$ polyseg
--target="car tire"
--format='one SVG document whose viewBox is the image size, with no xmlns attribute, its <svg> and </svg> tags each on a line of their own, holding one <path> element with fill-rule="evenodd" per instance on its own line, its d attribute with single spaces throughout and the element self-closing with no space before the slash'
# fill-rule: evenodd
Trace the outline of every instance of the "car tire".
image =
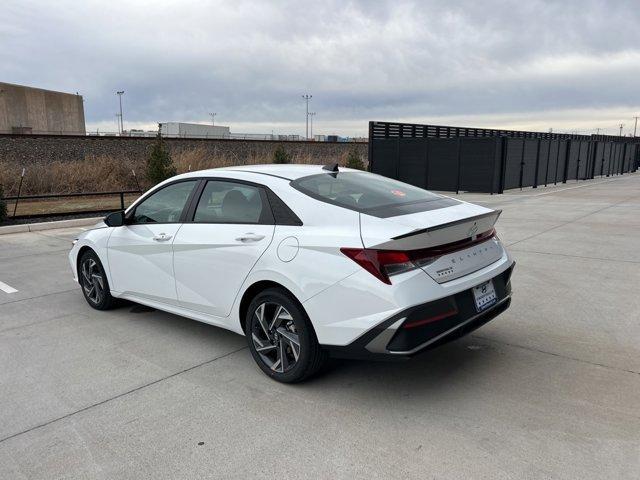
<svg viewBox="0 0 640 480">
<path fill-rule="evenodd" d="M 78 280 L 87 303 L 93 308 L 99 310 L 107 310 L 113 308 L 116 303 L 116 299 L 111 296 L 108 282 L 105 271 L 96 253 L 91 250 L 87 250 L 82 254 L 78 263 Z"/>
<path fill-rule="evenodd" d="M 250 303 L 245 321 L 248 344 L 253 358 L 264 373 L 275 380 L 285 383 L 296 383 L 311 377 L 322 369 L 328 360 L 328 354 L 320 346 L 310 321 L 303 308 L 289 293 L 282 289 L 272 288 L 260 292 Z"/>
</svg>

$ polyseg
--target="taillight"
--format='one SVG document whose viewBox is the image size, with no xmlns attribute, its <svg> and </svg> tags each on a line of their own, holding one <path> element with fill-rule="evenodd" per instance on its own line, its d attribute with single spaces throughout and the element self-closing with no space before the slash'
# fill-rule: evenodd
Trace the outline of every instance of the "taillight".
<svg viewBox="0 0 640 480">
<path fill-rule="evenodd" d="M 431 264 L 441 256 L 468 248 L 473 245 L 486 241 L 495 236 L 495 230 L 491 229 L 476 236 L 447 244 L 423 249 L 404 251 L 381 250 L 362 248 L 340 248 L 341 252 L 377 278 L 387 284 L 391 284 L 390 276 L 405 272 Z"/>
<path fill-rule="evenodd" d="M 413 269 L 415 266 L 409 257 L 408 252 L 380 250 L 359 248 L 340 248 L 341 252 L 354 261 L 370 273 L 385 283 L 391 284 L 389 276 Z"/>
</svg>

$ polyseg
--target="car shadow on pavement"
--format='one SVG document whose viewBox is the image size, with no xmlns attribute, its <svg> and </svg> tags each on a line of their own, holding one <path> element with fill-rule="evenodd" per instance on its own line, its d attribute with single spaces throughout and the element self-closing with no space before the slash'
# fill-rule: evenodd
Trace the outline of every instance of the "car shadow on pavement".
<svg viewBox="0 0 640 480">
<path fill-rule="evenodd" d="M 396 395 L 400 392 L 415 394 L 424 394 L 435 393 L 442 389 L 449 391 L 459 385 L 469 386 L 474 383 L 481 383 L 484 379 L 494 376 L 499 369 L 503 374 L 508 360 L 503 354 L 485 342 L 471 335 L 422 353 L 408 360 L 396 361 L 361 361 L 336 359 L 331 362 L 328 368 L 315 378 L 307 382 L 311 387 L 361 389 L 363 394 L 371 394 L 373 386 L 378 394 Z"/>
<path fill-rule="evenodd" d="M 297 388 L 305 390 L 324 389 L 362 389 L 362 393 L 370 396 L 373 386 L 380 393 L 386 392 L 390 394 L 400 391 L 410 391 L 414 394 L 434 392 L 443 387 L 451 388 L 451 384 L 463 383 L 467 385 L 496 374 L 493 370 L 505 370 L 508 360 L 502 352 L 472 334 L 462 338 L 419 354 L 407 360 L 385 361 L 367 361 L 332 359 L 324 370 L 314 377 L 294 386 L 282 385 L 286 388 Z M 202 349 L 210 342 L 212 350 L 222 347 L 237 348 L 247 343 L 244 338 L 225 329 L 128 302 L 116 310 L 125 321 L 144 322 L 144 327 L 152 333 L 175 337 L 179 349 L 190 344 Z M 253 358 L 247 353 L 242 360 L 252 364 Z M 256 366 L 255 375 L 263 376 Z M 263 377 L 268 383 L 273 380 Z"/>
</svg>

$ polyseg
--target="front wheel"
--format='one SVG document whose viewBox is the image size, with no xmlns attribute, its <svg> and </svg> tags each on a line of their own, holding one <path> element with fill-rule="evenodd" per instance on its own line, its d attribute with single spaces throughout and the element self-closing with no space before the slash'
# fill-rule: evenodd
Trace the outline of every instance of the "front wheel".
<svg viewBox="0 0 640 480">
<path fill-rule="evenodd" d="M 115 299 L 111 296 L 108 281 L 103 267 L 96 253 L 91 250 L 87 250 L 82 255 L 79 262 L 78 275 L 79 282 L 86 300 L 89 305 L 98 310 L 106 310 L 112 308 L 115 304 Z"/>
<path fill-rule="evenodd" d="M 258 294 L 251 303 L 248 309 L 246 321 L 249 348 L 255 361 L 266 374 L 276 380 L 285 383 L 299 382 L 318 372 L 326 363 L 328 356 L 320 347 L 308 317 L 302 308 L 286 291 L 279 289 L 268 289 Z"/>
</svg>

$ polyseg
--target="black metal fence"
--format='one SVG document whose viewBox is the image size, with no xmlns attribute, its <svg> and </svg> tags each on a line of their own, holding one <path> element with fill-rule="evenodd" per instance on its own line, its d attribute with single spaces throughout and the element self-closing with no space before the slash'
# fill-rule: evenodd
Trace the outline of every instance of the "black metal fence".
<svg viewBox="0 0 640 480">
<path fill-rule="evenodd" d="M 3 197 L 7 204 L 8 209 L 13 209 L 13 214 L 11 217 L 15 219 L 24 219 L 34 217 L 42 218 L 66 215 L 87 214 L 98 214 L 113 210 L 116 205 L 113 201 L 113 207 L 107 204 L 102 208 L 95 208 L 101 204 L 93 204 L 83 208 L 79 208 L 72 200 L 84 197 L 99 197 L 105 199 L 119 199 L 119 206 L 122 211 L 126 208 L 125 196 L 135 195 L 139 195 L 143 192 L 140 190 L 128 190 L 126 191 L 113 191 L 97 192 L 54 194 L 30 195 Z M 39 200 L 54 200 L 69 199 L 61 208 L 52 208 L 51 211 L 43 212 L 36 212 L 19 215 L 16 215 L 17 209 L 20 202 L 23 204 Z"/>
<path fill-rule="evenodd" d="M 500 193 L 508 189 L 539 186 L 548 184 L 622 174 L 637 170 L 640 162 L 640 138 L 599 135 L 579 135 L 458 127 L 377 122 L 369 122 L 369 171 L 431 190 Z"/>
</svg>

